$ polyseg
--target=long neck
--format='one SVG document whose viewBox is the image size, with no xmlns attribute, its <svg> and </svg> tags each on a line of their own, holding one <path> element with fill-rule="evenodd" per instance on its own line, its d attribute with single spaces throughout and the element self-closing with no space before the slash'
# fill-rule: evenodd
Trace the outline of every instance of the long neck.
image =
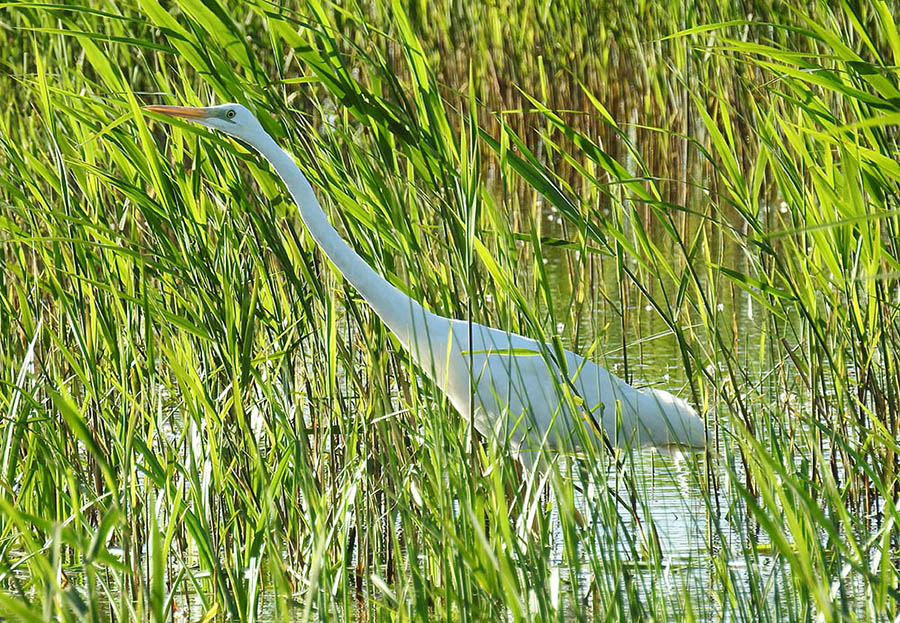
<svg viewBox="0 0 900 623">
<path fill-rule="evenodd" d="M 301 217 L 313 238 L 342 275 L 357 289 L 392 332 L 409 348 L 415 328 L 412 323 L 425 317 L 425 311 L 421 305 L 400 291 L 370 267 L 340 236 L 328 220 L 310 184 L 293 160 L 267 133 L 263 138 L 251 144 L 269 161 L 286 185 L 298 208 Z"/>
</svg>

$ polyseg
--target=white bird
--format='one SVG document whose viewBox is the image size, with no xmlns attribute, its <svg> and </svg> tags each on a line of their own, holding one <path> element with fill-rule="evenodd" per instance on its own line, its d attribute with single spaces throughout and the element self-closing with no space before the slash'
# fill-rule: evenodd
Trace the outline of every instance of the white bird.
<svg viewBox="0 0 900 623">
<path fill-rule="evenodd" d="M 308 230 L 338 271 L 355 287 L 427 375 L 441 388 L 457 411 L 483 435 L 507 445 L 525 466 L 532 466 L 543 448 L 575 452 L 589 443 L 604 442 L 604 437 L 615 446 L 672 446 L 699 450 L 706 446 L 705 424 L 685 401 L 665 391 L 654 389 L 638 390 L 589 360 L 569 351 L 563 351 L 564 361 L 557 361 L 552 347 L 510 332 L 431 313 L 374 271 L 339 235 L 328 220 L 310 184 L 291 157 L 276 142 L 247 108 L 236 103 L 209 107 L 146 106 L 144 110 L 194 122 L 245 141 L 270 162 L 287 187 Z"/>
</svg>

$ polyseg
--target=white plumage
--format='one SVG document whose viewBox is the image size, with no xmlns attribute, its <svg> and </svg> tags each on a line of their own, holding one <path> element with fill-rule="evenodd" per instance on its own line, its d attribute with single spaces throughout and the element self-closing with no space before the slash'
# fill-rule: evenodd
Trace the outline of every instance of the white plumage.
<svg viewBox="0 0 900 623">
<path fill-rule="evenodd" d="M 565 362 L 555 360 L 552 347 L 509 332 L 430 313 L 375 272 L 341 238 L 328 221 L 307 180 L 288 154 L 268 135 L 250 111 L 237 103 L 205 108 L 150 106 L 147 111 L 188 119 L 246 141 L 271 163 L 288 188 L 310 233 L 337 268 L 359 292 L 466 420 L 473 416 L 477 431 L 508 445 L 526 465 L 532 465 L 541 447 L 571 451 L 602 440 L 603 433 L 613 445 L 646 445 L 703 448 L 706 444 L 704 423 L 686 402 L 663 390 L 637 390 L 599 366 L 571 352 L 563 350 Z"/>
</svg>

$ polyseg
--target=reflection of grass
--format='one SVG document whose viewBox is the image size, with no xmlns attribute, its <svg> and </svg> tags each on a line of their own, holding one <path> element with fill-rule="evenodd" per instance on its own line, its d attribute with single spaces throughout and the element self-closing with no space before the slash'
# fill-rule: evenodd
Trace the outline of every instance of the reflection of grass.
<svg viewBox="0 0 900 623">
<path fill-rule="evenodd" d="M 87 607 L 86 617 L 161 620 L 191 592 L 202 606 L 252 620 L 264 595 L 280 615 L 331 619 L 364 611 L 370 619 L 657 619 L 701 617 L 747 621 L 841 619 L 858 610 L 883 619 L 897 608 L 898 323 L 897 31 L 887 4 L 873 3 L 856 13 L 755 8 L 758 24 L 714 24 L 743 17 L 710 9 L 582 11 L 580 3 L 521 5 L 503 22 L 500 9 L 471 5 L 404 15 L 385 9 L 299 8 L 181 0 L 169 13 L 154 2 L 105 4 L 94 10 L 21 5 L 4 13 L 2 86 L 13 100 L 0 114 L 2 257 L 0 300 L 1 579 L 0 610 L 30 621 Z M 524 489 L 502 448 L 467 443 L 461 419 L 418 373 L 358 297 L 320 259 L 274 174 L 241 146 L 217 136 L 146 125 L 132 91 L 178 93 L 171 103 L 237 100 L 253 106 L 314 181 L 335 223 L 380 272 L 433 309 L 546 339 L 563 332 L 594 358 L 621 349 L 606 365 L 642 381 L 658 377 L 640 361 L 674 362 L 672 384 L 708 412 L 713 453 L 681 465 L 603 449 L 548 476 L 552 502 Z M 673 562 L 691 570 L 675 574 L 655 508 L 654 478 L 687 483 L 681 520 L 706 532 Z M 565 582 L 550 557 L 551 543 L 561 551 Z M 577 499 L 591 528 L 578 526 Z"/>
</svg>

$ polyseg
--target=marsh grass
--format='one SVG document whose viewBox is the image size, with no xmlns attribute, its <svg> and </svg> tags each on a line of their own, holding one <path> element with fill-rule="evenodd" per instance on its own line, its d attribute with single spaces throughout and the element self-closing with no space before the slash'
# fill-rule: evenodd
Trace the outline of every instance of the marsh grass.
<svg viewBox="0 0 900 623">
<path fill-rule="evenodd" d="M 262 613 L 275 620 L 888 620 L 897 608 L 898 268 L 898 39 L 895 8 L 882 2 L 838 9 L 755 3 L 752 19 L 715 3 L 663 12 L 654 6 L 582 8 L 581 4 L 349 6 L 142 0 L 86 7 L 29 3 L 2 4 L 2 84 L 11 104 L 0 111 L 0 333 L 0 480 L 0 612 L 20 620 L 258 620 Z M 521 332 L 579 350 L 638 384 L 663 383 L 698 404 L 707 419 L 712 452 L 679 463 L 653 453 L 597 450 L 548 472 L 543 489 L 524 485 L 504 450 L 477 438 L 316 250 L 273 172 L 239 144 L 185 125 L 162 126 L 139 114 L 139 104 L 157 102 L 196 104 L 236 100 L 254 107 L 272 134 L 293 151 L 337 226 L 378 272 L 436 311 Z"/>
</svg>

